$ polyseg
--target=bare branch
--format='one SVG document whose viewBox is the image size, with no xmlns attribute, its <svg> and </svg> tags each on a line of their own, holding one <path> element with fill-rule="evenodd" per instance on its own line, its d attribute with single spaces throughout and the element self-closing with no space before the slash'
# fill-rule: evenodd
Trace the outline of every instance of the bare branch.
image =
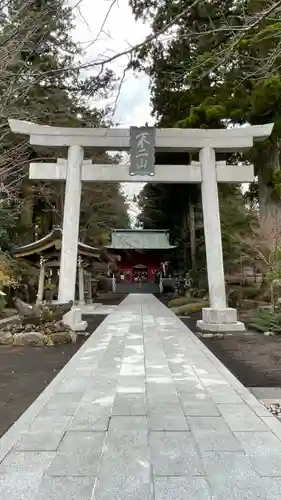
<svg viewBox="0 0 281 500">
<path fill-rule="evenodd" d="M 161 29 L 153 33 L 148 36 L 141 42 L 131 47 L 106 58 L 100 61 L 94 61 L 76 66 L 75 69 L 79 70 L 83 70 L 88 69 L 95 67 L 100 67 L 104 68 L 108 64 L 113 62 L 122 57 L 126 56 L 131 55 L 154 40 L 158 38 L 165 33 L 178 22 L 181 18 L 189 13 L 201 0 L 194 0 L 194 2 L 188 7 L 172 18 L 172 20 L 168 23 Z M 61 70 L 51 70 L 46 72 L 46 74 L 51 74 L 65 71 L 69 71 L 71 68 L 65 68 Z"/>
<path fill-rule="evenodd" d="M 93 41 L 92 41 L 85 47 L 85 51 L 86 50 L 91 46 L 95 44 L 99 39 L 100 36 L 103 31 L 110 14 L 113 8 L 116 4 L 119 1 L 117 0 L 112 0 L 112 1 L 108 9 L 101 26 L 98 33 Z"/>
</svg>

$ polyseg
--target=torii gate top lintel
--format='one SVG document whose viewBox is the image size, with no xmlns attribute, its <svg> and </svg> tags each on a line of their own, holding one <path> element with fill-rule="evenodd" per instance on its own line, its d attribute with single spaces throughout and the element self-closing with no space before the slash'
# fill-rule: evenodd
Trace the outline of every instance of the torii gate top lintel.
<svg viewBox="0 0 281 500">
<path fill-rule="evenodd" d="M 160 128 L 156 129 L 155 147 L 156 151 L 198 151 L 205 147 L 213 147 L 216 151 L 227 152 L 244 151 L 249 149 L 253 146 L 254 142 L 262 141 L 268 138 L 271 134 L 274 124 L 267 124 L 225 129 L 198 129 Z M 130 150 L 130 130 L 121 128 L 72 128 L 43 125 L 39 125 L 31 122 L 13 119 L 9 119 L 9 124 L 12 131 L 16 133 L 30 136 L 30 145 L 55 146 L 61 147 L 65 146 L 78 145 L 87 148 L 113 150 Z"/>
</svg>

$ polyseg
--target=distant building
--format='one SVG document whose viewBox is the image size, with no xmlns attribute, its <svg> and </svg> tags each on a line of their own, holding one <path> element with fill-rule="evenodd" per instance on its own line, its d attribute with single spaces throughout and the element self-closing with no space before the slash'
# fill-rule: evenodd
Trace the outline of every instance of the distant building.
<svg viewBox="0 0 281 500">
<path fill-rule="evenodd" d="M 51 232 L 39 240 L 30 243 L 23 246 L 12 248 L 12 254 L 17 258 L 24 258 L 40 269 L 38 286 L 37 303 L 41 303 L 46 295 L 46 289 L 53 289 L 52 297 L 57 299 L 61 255 L 62 231 L 61 227 L 54 227 Z M 81 303 L 84 302 L 84 294 L 88 300 L 92 300 L 91 291 L 91 272 L 101 268 L 106 271 L 106 264 L 102 263 L 99 249 L 88 245 L 79 241 L 78 244 L 77 255 L 78 259 L 77 264 L 77 284 L 76 297 Z M 85 291 L 83 286 L 79 291 L 79 285 L 82 281 L 86 284 Z M 82 276 L 79 282 L 79 272 Z"/>
<path fill-rule="evenodd" d="M 172 252 L 176 247 L 170 244 L 169 239 L 169 230 L 148 230 L 144 229 L 138 230 L 121 229 L 117 230 L 113 230 L 111 236 L 111 244 L 105 248 L 112 254 L 118 256 L 118 280 L 115 291 L 127 293 L 141 290 L 148 293 L 157 293 L 159 289 L 157 278 L 160 274 L 165 276 L 167 272 L 167 265 Z"/>
</svg>

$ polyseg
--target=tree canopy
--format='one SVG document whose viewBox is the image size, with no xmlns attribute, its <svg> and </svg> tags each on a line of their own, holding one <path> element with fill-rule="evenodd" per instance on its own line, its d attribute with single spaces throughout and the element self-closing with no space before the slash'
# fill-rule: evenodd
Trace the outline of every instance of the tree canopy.
<svg viewBox="0 0 281 500">
<path fill-rule="evenodd" d="M 135 17 L 151 21 L 152 31 L 151 39 L 139 49 L 138 56 L 132 63 L 133 67 L 144 70 L 149 75 L 152 107 L 157 125 L 164 127 L 199 128 L 223 128 L 231 126 L 275 122 L 274 134 L 268 141 L 252 150 L 250 155 L 217 155 L 217 160 L 224 159 L 232 163 L 252 161 L 259 176 L 258 194 L 260 211 L 264 214 L 273 205 L 280 206 L 279 183 L 279 143 L 280 99 L 278 63 L 277 57 L 266 79 L 260 77 L 261 63 L 275 51 L 279 42 L 275 34 L 280 12 L 275 12 L 273 18 L 263 12 L 274 2 L 254 0 L 237 2 L 232 0 L 199 1 L 183 0 L 179 2 L 175 0 L 129 0 Z M 162 224 L 172 228 L 172 234 L 178 228 L 177 237 L 184 234 L 190 245 L 189 226 L 184 223 L 189 213 L 189 192 L 193 193 L 192 204 L 197 206 L 198 227 L 195 232 L 200 247 L 202 239 L 202 216 L 200 204 L 200 191 L 191 186 L 183 186 L 183 194 L 179 196 L 179 186 L 164 186 L 158 187 L 146 186 L 140 196 L 141 214 L 139 218 L 143 224 Z M 246 203 L 239 186 L 220 186 L 221 220 L 225 263 L 236 262 L 241 249 L 231 236 L 234 228 L 242 235 L 248 230 L 252 217 L 257 217 Z M 247 24 L 252 25 L 258 18 L 257 29 L 247 30 Z M 253 185 L 250 192 L 252 198 L 257 191 Z M 229 58 L 230 46 L 233 50 Z M 171 213 L 175 214 L 176 224 Z M 163 36 L 156 35 L 164 31 Z"/>
<path fill-rule="evenodd" d="M 46 234 L 53 225 L 62 224 L 64 189 L 62 185 L 51 183 L 32 184 L 28 179 L 28 165 L 31 160 L 51 158 L 55 160 L 64 153 L 57 148 L 53 150 L 46 148 L 35 149 L 28 144 L 26 138 L 16 136 L 9 131 L 7 118 L 17 118 L 42 124 L 73 127 L 93 127 L 110 125 L 105 110 L 94 107 L 91 102 L 110 94 L 114 88 L 116 79 L 111 70 L 96 76 L 83 76 L 77 68 L 77 63 L 83 55 L 79 46 L 73 42 L 71 35 L 74 19 L 72 10 L 64 0 L 12 0 L 2 10 L 0 33 L 0 122 L 1 132 L 0 161 L 0 171 L 2 187 L 1 206 L 13 219 L 13 243 L 27 243 Z M 107 237 L 111 226 L 128 225 L 127 209 L 125 201 L 118 184 L 97 185 L 93 183 L 83 189 L 81 213 L 81 236 L 84 241 L 97 245 Z M 7 234 L 2 234 L 0 245 L 7 245 Z M 105 164 L 111 160 L 104 151 L 102 159 Z"/>
</svg>

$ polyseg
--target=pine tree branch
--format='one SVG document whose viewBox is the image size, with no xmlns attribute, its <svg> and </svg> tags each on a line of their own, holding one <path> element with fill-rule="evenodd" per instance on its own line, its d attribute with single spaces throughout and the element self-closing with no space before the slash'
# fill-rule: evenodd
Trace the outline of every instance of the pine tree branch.
<svg viewBox="0 0 281 500">
<path fill-rule="evenodd" d="M 211 72 L 215 71 L 217 68 L 225 63 L 229 60 L 237 46 L 239 45 L 241 41 L 255 29 L 271 14 L 281 7 L 281 0 L 279 0 L 269 8 L 261 13 L 261 15 L 253 22 L 249 26 L 245 26 L 243 30 L 241 35 L 237 38 L 227 50 L 227 55 L 224 49 L 222 51 L 223 57 L 214 65 L 210 68 L 208 68 L 208 71 L 202 75 L 202 79 L 206 76 Z"/>
</svg>

